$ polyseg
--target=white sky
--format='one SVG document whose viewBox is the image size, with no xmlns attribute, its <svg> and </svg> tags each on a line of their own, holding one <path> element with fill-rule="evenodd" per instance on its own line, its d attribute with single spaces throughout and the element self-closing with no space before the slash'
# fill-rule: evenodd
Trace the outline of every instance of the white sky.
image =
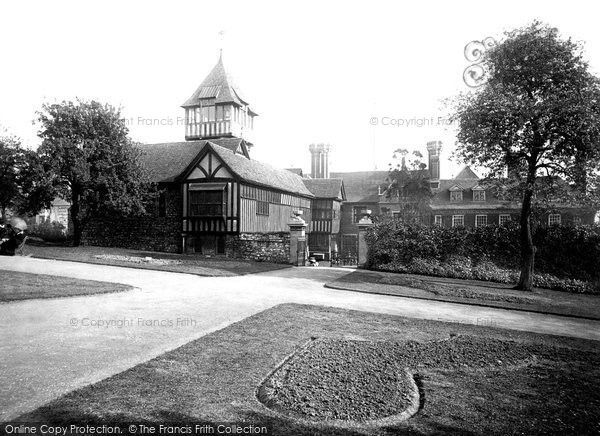
<svg viewBox="0 0 600 436">
<path fill-rule="evenodd" d="M 591 2 L 508 1 L 498 2 L 465 1 L 461 2 L 428 1 L 420 2 L 377 1 L 361 2 L 172 1 L 156 2 L 7 1 L 0 3 L 0 125 L 32 147 L 38 147 L 37 127 L 31 123 L 43 103 L 80 98 L 95 99 L 121 107 L 124 118 L 133 119 L 129 131 L 134 140 L 148 143 L 184 140 L 181 106 L 217 62 L 220 45 L 224 46 L 224 64 L 258 114 L 252 157 L 278 166 L 310 168 L 308 146 L 311 142 L 327 142 L 333 145 L 330 169 L 336 171 L 387 169 L 393 150 L 400 147 L 425 151 L 425 142 L 438 139 L 444 141 L 443 159 L 449 158 L 455 139 L 452 130 L 438 125 L 438 117 L 445 116 L 441 100 L 468 89 L 461 78 L 468 64 L 462 52 L 466 43 L 490 36 L 498 39 L 504 30 L 522 26 L 537 18 L 559 28 L 562 34 L 586 43 L 586 54 L 594 73 L 600 71 L 600 27 Z M 442 161 L 442 178 L 452 177 L 460 169 L 458 164 Z M 382 126 L 383 118 L 413 120 L 410 126 Z M 377 127 L 370 124 L 371 117 L 380 119 Z M 222 30 L 226 33 L 222 44 L 217 33 Z M 155 118 L 166 125 L 156 125 Z"/>
</svg>

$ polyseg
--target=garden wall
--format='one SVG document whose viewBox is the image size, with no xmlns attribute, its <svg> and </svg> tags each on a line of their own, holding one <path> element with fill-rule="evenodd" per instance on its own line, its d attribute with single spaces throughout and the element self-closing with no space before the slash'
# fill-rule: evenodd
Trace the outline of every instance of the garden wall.
<svg viewBox="0 0 600 436">
<path fill-rule="evenodd" d="M 82 232 L 82 245 L 89 245 L 175 253 L 182 253 L 182 244 L 181 229 L 182 223 L 181 212 L 181 195 L 177 186 L 173 185 L 167 187 L 162 205 L 156 204 L 155 209 L 150 211 L 149 215 L 133 217 L 125 217 L 114 215 L 96 216 L 89 220 Z"/>
<path fill-rule="evenodd" d="M 226 246 L 227 256 L 230 257 L 267 262 L 288 264 L 290 261 L 290 234 L 287 232 L 279 232 L 277 233 L 244 233 L 237 235 L 228 235 L 226 242 Z"/>
</svg>

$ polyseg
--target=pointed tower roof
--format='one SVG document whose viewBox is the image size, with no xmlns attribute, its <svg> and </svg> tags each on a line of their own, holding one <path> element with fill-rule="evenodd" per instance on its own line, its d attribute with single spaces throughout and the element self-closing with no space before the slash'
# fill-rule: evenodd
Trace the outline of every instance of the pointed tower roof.
<svg viewBox="0 0 600 436">
<path fill-rule="evenodd" d="M 202 100 L 214 100 L 213 103 L 234 103 L 240 105 L 248 105 L 247 101 L 242 95 L 238 87 L 233 82 L 226 70 L 223 63 L 221 54 L 217 63 L 208 75 L 192 95 L 182 106 L 183 108 L 194 107 L 199 105 Z"/>
<path fill-rule="evenodd" d="M 479 178 L 472 170 L 469 166 L 465 166 L 459 173 L 455 178 L 455 180 L 458 179 L 479 179 Z"/>
</svg>

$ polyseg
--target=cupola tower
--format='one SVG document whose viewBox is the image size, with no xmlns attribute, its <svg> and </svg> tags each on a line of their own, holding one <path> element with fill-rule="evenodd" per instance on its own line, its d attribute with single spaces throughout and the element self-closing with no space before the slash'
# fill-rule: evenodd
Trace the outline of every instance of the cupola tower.
<svg viewBox="0 0 600 436">
<path fill-rule="evenodd" d="M 222 59 L 221 54 L 218 61 L 212 70 L 192 95 L 182 106 L 185 110 L 185 140 L 192 140 L 234 137 L 244 139 L 248 145 L 252 145 L 252 133 L 254 126 L 254 119 L 257 115 L 250 107 L 249 103 L 243 96 L 226 71 Z"/>
</svg>

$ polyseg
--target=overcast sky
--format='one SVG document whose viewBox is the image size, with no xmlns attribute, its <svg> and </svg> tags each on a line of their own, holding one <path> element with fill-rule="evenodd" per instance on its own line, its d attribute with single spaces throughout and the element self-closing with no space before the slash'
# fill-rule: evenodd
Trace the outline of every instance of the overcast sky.
<svg viewBox="0 0 600 436">
<path fill-rule="evenodd" d="M 442 100 L 469 89 L 461 77 L 469 62 L 463 57 L 466 43 L 490 37 L 500 40 L 504 31 L 525 25 L 537 18 L 559 28 L 563 35 L 585 43 L 587 59 L 596 75 L 600 70 L 600 27 L 590 2 L 509 1 L 329 2 L 321 1 L 292 2 L 226 1 L 103 2 L 1 2 L 0 7 L 0 125 L 30 146 L 38 147 L 37 128 L 32 122 L 43 103 L 79 98 L 100 100 L 122 108 L 134 140 L 147 143 L 183 141 L 182 105 L 218 61 L 219 49 L 224 48 L 224 64 L 258 115 L 252 157 L 282 167 L 310 168 L 308 146 L 312 141 L 332 144 L 331 171 L 386 169 L 394 150 L 399 147 L 424 151 L 427 140 L 443 140 L 442 177 L 451 177 L 460 169 L 458 164 L 447 162 L 456 140 L 452 128 L 445 125 Z"/>
</svg>

